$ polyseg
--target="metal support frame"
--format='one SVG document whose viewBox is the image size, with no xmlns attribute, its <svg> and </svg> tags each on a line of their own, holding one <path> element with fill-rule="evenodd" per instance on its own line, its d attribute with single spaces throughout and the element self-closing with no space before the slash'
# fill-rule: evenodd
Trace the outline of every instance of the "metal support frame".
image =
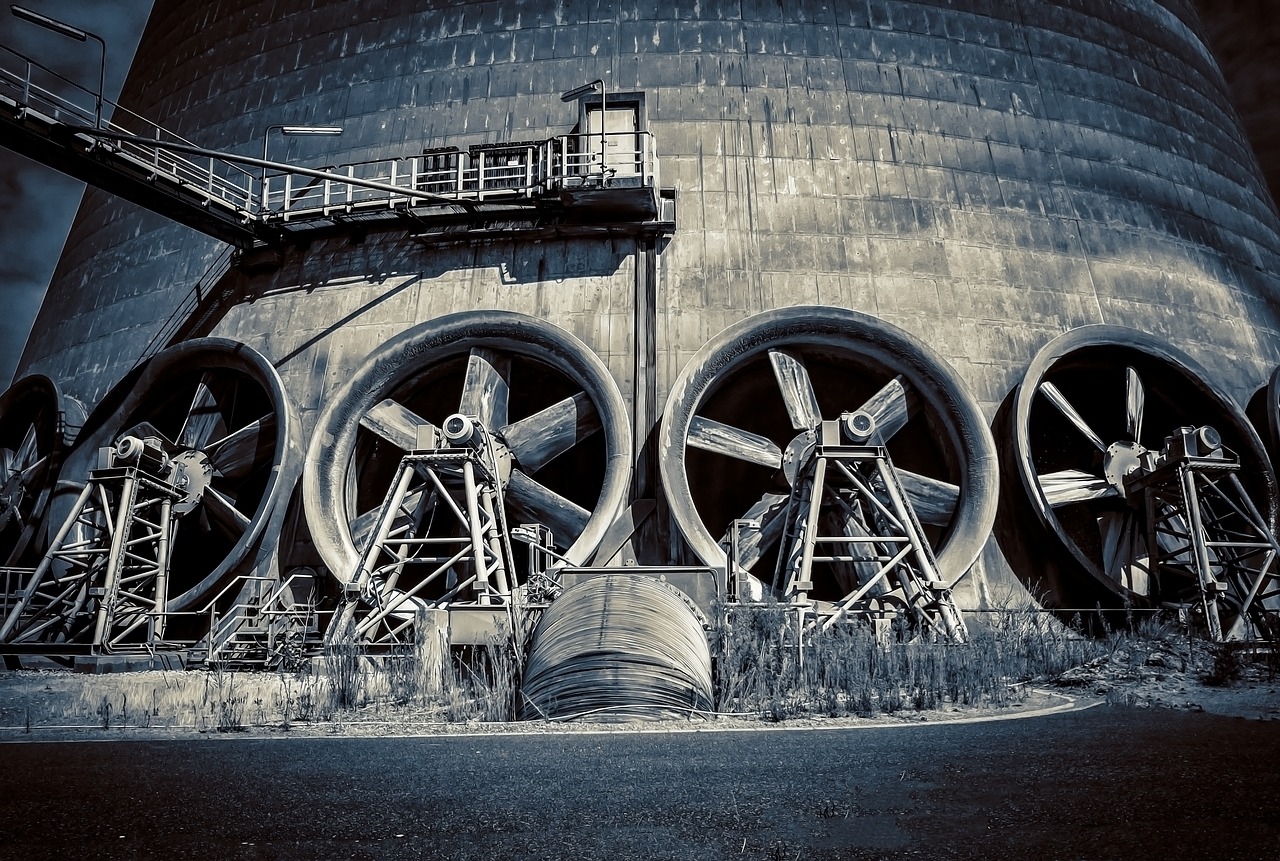
<svg viewBox="0 0 1280 861">
<path fill-rule="evenodd" d="M 324 637 L 326 646 L 350 640 L 371 645 L 393 645 L 412 641 L 417 610 L 465 604 L 511 607 L 517 580 L 504 511 L 499 463 L 488 435 L 477 429 L 480 440 L 476 445 L 415 451 L 403 456 L 357 565 L 344 583 L 342 597 Z M 445 590 L 437 597 L 424 597 L 431 585 Z"/>
<path fill-rule="evenodd" d="M 1219 457 L 1175 457 L 1129 485 L 1128 493 L 1141 492 L 1147 515 L 1147 544 L 1157 597 L 1166 604 L 1193 600 L 1201 607 L 1209 637 L 1216 641 L 1258 638 L 1260 616 L 1280 599 L 1280 576 L 1276 571 L 1280 544 L 1239 481 L 1240 460 L 1226 452 Z M 1187 584 L 1182 590 L 1175 588 L 1179 580 Z M 1230 616 L 1230 624 L 1224 626 L 1224 617 Z"/>
<path fill-rule="evenodd" d="M 0 644 L 49 644 L 49 654 L 58 653 L 58 646 L 89 645 L 91 654 L 149 650 L 164 640 L 174 502 L 183 496 L 172 484 L 134 466 L 93 470 L 70 513 L 0 628 Z"/>
<path fill-rule="evenodd" d="M 807 465 L 800 470 L 788 505 L 784 536 L 773 589 L 797 608 L 815 607 L 816 625 L 826 630 L 846 618 L 889 618 L 909 610 L 939 633 L 958 643 L 967 640 L 967 629 L 951 594 L 951 586 L 942 579 L 931 548 L 897 477 L 887 450 L 881 446 L 816 446 Z M 846 593 L 831 609 L 817 609 L 810 599 L 815 574 L 826 570 Z"/>
</svg>

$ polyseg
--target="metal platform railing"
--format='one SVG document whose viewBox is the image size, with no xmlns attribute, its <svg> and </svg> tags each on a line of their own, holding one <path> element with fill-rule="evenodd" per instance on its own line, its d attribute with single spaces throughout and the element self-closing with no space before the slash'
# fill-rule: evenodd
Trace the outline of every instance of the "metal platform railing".
<svg viewBox="0 0 1280 861">
<path fill-rule="evenodd" d="M 197 206 L 215 205 L 250 223 L 293 222 L 345 213 L 419 205 L 515 201 L 555 195 L 565 188 L 657 188 L 658 167 L 652 135 L 646 131 L 568 134 L 532 142 L 484 144 L 466 150 L 430 149 L 417 156 L 349 163 L 317 170 L 203 148 L 104 98 L 104 112 L 111 116 L 98 125 L 94 107 L 99 96 L 17 51 L 0 45 L 0 117 L 33 128 L 51 138 L 55 127 L 62 127 L 102 163 L 149 182 L 165 180 Z"/>
<path fill-rule="evenodd" d="M 96 142 L 97 146 L 114 150 L 113 155 L 139 169 L 165 177 L 199 196 L 242 212 L 255 208 L 254 175 L 230 161 L 213 157 L 189 157 L 165 148 L 164 144 L 195 144 L 104 97 L 102 129 L 149 140 L 146 145 L 128 141 Z M 0 44 L 0 105 L 20 120 L 28 122 L 43 120 L 51 125 L 62 125 L 78 131 L 87 129 L 91 133 L 96 125 L 95 104 L 98 94 L 75 83 L 18 51 Z M 95 143 L 90 133 L 86 143 Z"/>
<path fill-rule="evenodd" d="M 650 132 L 610 132 L 609 157 L 602 172 L 599 152 L 589 147 L 601 136 L 565 135 L 530 143 L 476 147 L 469 151 L 433 151 L 420 156 L 349 163 L 325 170 L 332 176 L 324 179 L 286 172 L 266 175 L 264 182 L 265 205 L 258 212 L 263 218 L 290 221 L 313 216 L 328 216 L 338 209 L 349 211 L 409 205 L 412 195 L 342 181 L 343 177 L 460 201 L 477 202 L 535 197 L 574 187 L 657 187 L 659 173 Z"/>
</svg>

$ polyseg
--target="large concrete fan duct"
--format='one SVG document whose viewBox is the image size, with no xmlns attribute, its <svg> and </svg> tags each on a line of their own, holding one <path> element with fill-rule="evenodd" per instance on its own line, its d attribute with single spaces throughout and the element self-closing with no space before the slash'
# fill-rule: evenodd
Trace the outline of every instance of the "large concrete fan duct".
<svg viewBox="0 0 1280 861">
<path fill-rule="evenodd" d="M 1006 507 L 1013 520 L 1019 490 L 1036 516 L 1005 524 L 1001 532 L 1009 557 L 1023 561 L 1020 570 L 1051 605 L 1066 608 L 1149 607 L 1186 601 L 1200 590 L 1191 571 L 1192 535 L 1202 531 L 1209 539 L 1204 551 L 1214 570 L 1225 568 L 1228 551 L 1223 542 L 1213 543 L 1213 519 L 1206 517 L 1203 526 L 1193 525 L 1187 512 L 1160 501 L 1152 505 L 1141 489 L 1164 462 L 1191 459 L 1226 476 L 1231 472 L 1224 464 L 1239 461 L 1238 477 L 1247 498 L 1235 499 L 1219 517 L 1238 514 L 1253 505 L 1268 532 L 1274 533 L 1277 511 L 1276 479 L 1262 443 L 1240 406 L 1209 383 L 1206 371 L 1184 354 L 1148 334 L 1115 326 L 1088 326 L 1068 332 L 1048 343 L 1034 358 L 1014 398 L 1009 420 L 1009 469 L 1017 485 Z M 1251 587 L 1227 580 L 1228 600 L 1238 605 Z M 1152 566 L 1152 546 L 1166 559 L 1164 565 Z M 1156 528 L 1162 519 L 1171 527 L 1161 534 Z"/>
<path fill-rule="evenodd" d="M 574 564 L 586 563 L 624 502 L 630 473 L 631 443 L 629 424 L 621 395 L 603 363 L 579 340 L 557 327 L 524 314 L 488 310 L 451 315 L 419 325 L 378 347 L 329 399 L 317 421 L 304 468 L 303 501 L 315 544 L 331 573 L 347 578 L 354 570 L 403 454 L 435 445 L 431 440 L 444 438 L 449 417 L 464 416 L 483 427 L 502 450 L 498 459 L 507 465 L 503 491 L 507 523 L 537 522 L 551 528 L 557 553 Z"/>
<path fill-rule="evenodd" d="M 841 308 L 801 306 L 759 314 L 721 332 L 693 356 L 672 388 L 660 429 L 660 466 L 674 518 L 694 551 L 706 564 L 723 565 L 733 520 L 750 520 L 740 531 L 739 562 L 764 582 L 771 581 L 794 471 L 789 467 L 813 444 L 823 421 L 866 414 L 875 427 L 870 442 L 888 447 L 900 481 L 925 526 L 944 580 L 957 581 L 974 563 L 990 533 L 997 503 L 997 456 L 984 416 L 964 383 L 940 355 L 899 328 L 868 315 Z M 817 583 L 816 597 L 839 597 L 827 591 Z"/>
<path fill-rule="evenodd" d="M 532 636 L 521 691 L 521 716 L 526 719 L 578 719 L 602 721 L 687 716 L 712 709 L 711 657 L 701 615 L 687 597 L 655 578 L 625 574 L 604 574 L 588 578 L 566 589 L 543 614 Z"/>
<path fill-rule="evenodd" d="M 20 564 L 29 548 L 40 545 L 39 532 L 64 452 L 85 416 L 79 404 L 62 396 L 53 381 L 40 374 L 20 379 L 0 396 L 0 564 L 11 566 Z"/>
</svg>

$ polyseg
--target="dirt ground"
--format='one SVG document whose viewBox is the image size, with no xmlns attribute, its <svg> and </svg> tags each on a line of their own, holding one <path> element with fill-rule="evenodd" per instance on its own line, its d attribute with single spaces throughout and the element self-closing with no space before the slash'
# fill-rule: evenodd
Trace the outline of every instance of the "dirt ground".
<svg viewBox="0 0 1280 861">
<path fill-rule="evenodd" d="M 1068 671 L 1047 684 L 1051 689 L 1104 698 L 1110 704 L 1177 709 L 1261 720 L 1280 720 L 1280 656 L 1265 648 L 1241 645 L 1213 645 L 1203 640 L 1168 637 L 1160 639 L 1123 641 L 1113 652 Z"/>
</svg>

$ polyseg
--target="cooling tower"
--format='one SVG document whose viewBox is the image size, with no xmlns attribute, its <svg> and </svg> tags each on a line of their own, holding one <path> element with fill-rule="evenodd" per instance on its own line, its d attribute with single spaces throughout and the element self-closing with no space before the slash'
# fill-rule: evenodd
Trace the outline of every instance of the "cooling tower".
<svg viewBox="0 0 1280 861">
<path fill-rule="evenodd" d="M 392 159 L 416 172 L 395 219 L 329 196 L 333 180 L 243 162 L 251 195 L 267 183 L 257 238 L 214 237 L 97 188 L 87 191 L 18 373 L 43 375 L 94 410 L 65 463 L 85 471 L 95 451 L 141 427 L 201 453 L 212 477 L 205 520 L 175 540 L 206 558 L 181 574 L 183 596 L 225 579 L 223 565 L 269 573 L 353 567 L 402 454 L 459 415 L 486 426 L 509 473 L 506 517 L 550 525 L 554 551 L 573 563 L 723 567 L 731 548 L 764 586 L 786 569 L 784 511 L 798 481 L 792 468 L 833 433 L 887 448 L 899 497 L 911 501 L 937 577 L 969 608 L 1031 592 L 1057 607 L 1156 600 L 1136 514 L 1119 504 L 1141 490 L 1125 478 L 1182 439 L 1197 457 L 1228 451 L 1261 518 L 1274 525 L 1277 490 L 1263 439 L 1240 410 L 1280 361 L 1280 224 L 1190 0 L 913 0 L 657 3 L 286 0 L 189 4 L 157 0 L 120 103 L 193 147 L 347 176 Z M 838 602 L 866 572 L 853 560 L 826 586 L 795 578 L 788 589 Z M 503 203 L 503 193 L 544 168 L 562 171 L 554 196 Z M 303 219 L 287 212 L 300 199 L 319 200 Z"/>
</svg>

